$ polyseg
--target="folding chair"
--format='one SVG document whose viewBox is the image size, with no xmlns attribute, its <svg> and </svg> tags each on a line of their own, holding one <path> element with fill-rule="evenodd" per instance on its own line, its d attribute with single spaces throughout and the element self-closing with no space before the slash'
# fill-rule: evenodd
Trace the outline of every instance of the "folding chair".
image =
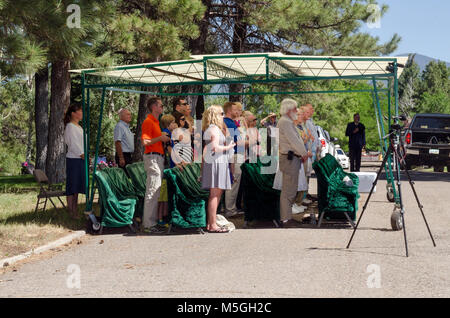
<svg viewBox="0 0 450 318">
<path fill-rule="evenodd" d="M 35 210 L 35 214 L 38 210 L 39 205 L 43 203 L 44 205 L 42 212 L 45 212 L 46 208 L 47 200 L 51 200 L 50 201 L 56 210 L 57 208 L 55 204 L 52 199 L 53 197 L 57 197 L 63 206 L 64 210 L 66 208 L 63 202 L 60 197 L 65 195 L 65 191 L 53 189 L 46 175 L 43 171 L 39 169 L 35 169 L 33 174 L 37 182 L 40 186 L 40 191 L 37 197 L 38 198 Z M 47 187 L 42 186 L 44 183 L 48 185 Z"/>
</svg>

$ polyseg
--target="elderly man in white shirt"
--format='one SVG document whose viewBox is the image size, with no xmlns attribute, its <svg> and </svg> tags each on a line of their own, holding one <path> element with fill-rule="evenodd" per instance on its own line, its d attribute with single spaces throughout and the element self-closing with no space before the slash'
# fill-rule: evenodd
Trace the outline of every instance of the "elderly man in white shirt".
<svg viewBox="0 0 450 318">
<path fill-rule="evenodd" d="M 119 121 L 116 125 L 114 131 L 114 138 L 116 153 L 115 158 L 117 163 L 121 168 L 125 169 L 126 165 L 133 163 L 132 156 L 134 149 L 134 134 L 130 131 L 129 125 L 132 119 L 131 112 L 126 109 L 120 109 L 119 112 Z"/>
<path fill-rule="evenodd" d="M 279 130 L 279 170 L 283 173 L 281 194 L 280 197 L 280 219 L 282 227 L 292 227 L 296 225 L 294 220 L 292 220 L 292 207 L 295 201 L 297 195 L 298 181 L 301 163 L 307 159 L 308 153 L 302 140 L 295 126 L 294 122 L 297 118 L 297 101 L 290 99 L 285 99 L 281 102 L 280 113 L 282 116 L 278 122 L 277 127 Z"/>
</svg>

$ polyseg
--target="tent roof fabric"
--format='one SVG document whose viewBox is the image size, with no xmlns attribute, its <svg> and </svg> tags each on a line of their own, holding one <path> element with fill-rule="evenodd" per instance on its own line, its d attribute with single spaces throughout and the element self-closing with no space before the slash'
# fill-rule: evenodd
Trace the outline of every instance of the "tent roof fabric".
<svg viewBox="0 0 450 318">
<path fill-rule="evenodd" d="M 340 78 L 369 78 L 373 76 L 392 76 L 393 69 L 389 69 L 389 64 L 395 62 L 399 64 L 406 64 L 408 57 L 361 57 L 285 55 L 281 53 L 247 53 L 243 54 L 201 55 L 192 55 L 190 59 L 177 61 L 159 62 L 93 69 L 70 70 L 74 73 L 81 73 L 119 79 L 137 83 L 158 85 L 173 84 L 218 83 L 222 81 L 245 80 L 287 80 L 309 78 L 325 79 Z M 397 76 L 401 75 L 403 68 L 398 66 Z"/>
</svg>

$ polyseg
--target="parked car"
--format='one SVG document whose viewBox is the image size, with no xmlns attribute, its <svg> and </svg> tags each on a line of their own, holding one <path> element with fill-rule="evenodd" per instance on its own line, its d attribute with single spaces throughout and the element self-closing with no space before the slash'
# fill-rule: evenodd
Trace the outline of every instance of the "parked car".
<svg viewBox="0 0 450 318">
<path fill-rule="evenodd" d="M 335 157 L 343 168 L 346 169 L 350 168 L 349 167 L 349 158 L 345 153 L 341 147 L 339 145 L 335 145 Z"/>
<path fill-rule="evenodd" d="M 333 156 L 335 156 L 335 147 L 333 143 L 333 142 L 337 140 L 336 138 L 330 138 L 329 132 L 325 130 L 320 126 L 316 126 L 317 128 L 317 132 L 319 137 L 319 141 L 321 145 L 320 158 L 323 158 L 328 153 L 332 155 Z"/>
<path fill-rule="evenodd" d="M 424 165 L 433 166 L 435 172 L 443 172 L 445 165 L 450 173 L 450 114 L 416 114 L 413 118 L 407 130 L 405 131 L 404 138 L 406 154 L 406 168 L 410 170 L 412 166 L 417 166 Z"/>
</svg>

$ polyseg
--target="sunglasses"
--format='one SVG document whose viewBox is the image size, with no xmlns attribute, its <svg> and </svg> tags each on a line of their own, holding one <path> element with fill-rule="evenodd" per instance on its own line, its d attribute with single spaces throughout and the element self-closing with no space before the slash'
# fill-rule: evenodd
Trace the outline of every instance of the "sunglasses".
<svg viewBox="0 0 450 318">
<path fill-rule="evenodd" d="M 189 103 L 187 102 L 180 104 L 182 105 L 186 106 L 184 105 L 189 105 Z"/>
<path fill-rule="evenodd" d="M 185 121 L 185 118 L 180 118 L 180 121 Z"/>
</svg>

